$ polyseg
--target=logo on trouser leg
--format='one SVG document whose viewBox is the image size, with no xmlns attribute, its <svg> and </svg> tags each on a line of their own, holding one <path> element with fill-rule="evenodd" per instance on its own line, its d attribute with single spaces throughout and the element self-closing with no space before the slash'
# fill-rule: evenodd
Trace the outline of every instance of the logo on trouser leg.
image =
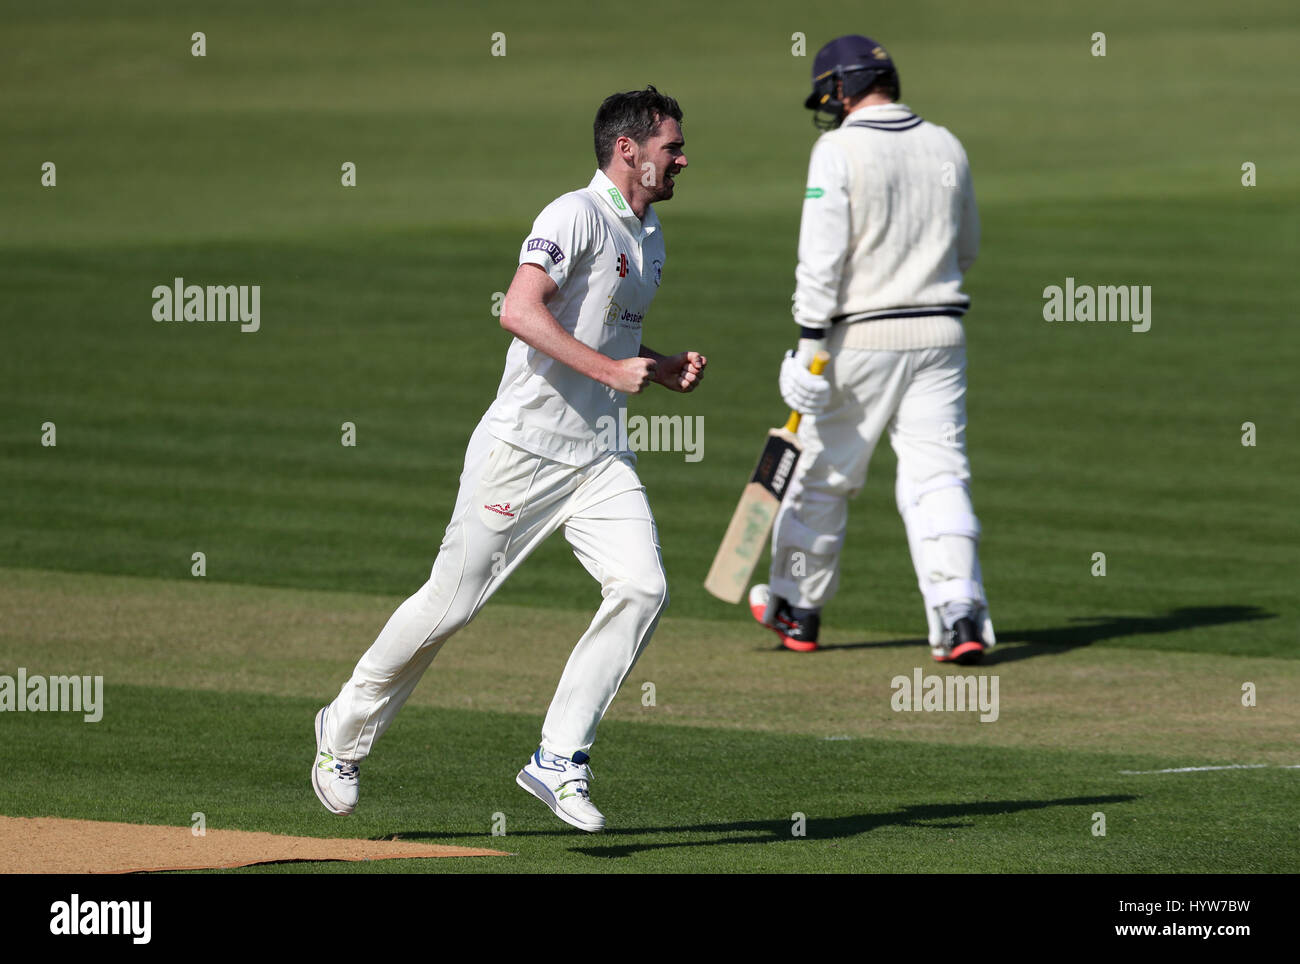
<svg viewBox="0 0 1300 964">
<path fill-rule="evenodd" d="M 515 517 L 515 512 L 511 511 L 511 503 L 505 503 L 503 504 L 485 504 L 484 508 L 495 513 L 511 518 Z"/>
</svg>

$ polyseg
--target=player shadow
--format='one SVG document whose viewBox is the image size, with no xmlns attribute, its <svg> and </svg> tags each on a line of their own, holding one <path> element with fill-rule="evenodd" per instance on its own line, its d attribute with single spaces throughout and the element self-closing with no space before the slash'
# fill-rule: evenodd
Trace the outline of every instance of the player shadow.
<svg viewBox="0 0 1300 964">
<path fill-rule="evenodd" d="M 793 839 L 826 840 L 846 839 L 884 827 L 961 830 L 975 826 L 971 818 L 1000 815 L 1059 806 L 1091 806 L 1130 802 L 1138 798 L 1133 794 L 1046 800 L 990 801 L 976 803 L 911 805 L 889 813 L 806 819 L 804 837 L 794 838 L 792 820 L 752 821 L 684 826 L 617 829 L 603 833 L 602 838 L 662 833 L 705 833 L 730 835 L 721 839 L 582 846 L 570 848 L 572 852 L 598 858 L 615 859 L 659 849 L 787 842 Z"/>
<path fill-rule="evenodd" d="M 965 829 L 973 826 L 972 818 L 993 816 L 1054 807 L 1089 807 L 1107 804 L 1130 802 L 1138 798 L 1130 794 L 1043 800 L 1009 800 L 972 803 L 911 805 L 888 813 L 819 818 L 808 817 L 804 828 L 806 839 L 831 840 L 850 838 L 883 827 L 894 826 L 924 829 Z M 791 819 L 764 820 L 608 829 L 599 835 L 582 839 L 596 841 L 659 834 L 702 834 L 725 835 L 720 839 L 600 844 L 571 847 L 571 852 L 604 859 L 622 858 L 652 850 L 742 844 L 769 844 L 794 840 Z M 475 845 L 482 837 L 484 844 L 498 847 L 508 839 L 481 832 L 471 833 L 452 831 L 412 831 L 386 834 L 370 839 L 379 840 L 454 840 Z M 509 831 L 508 837 L 552 837 L 566 830 Z"/>
<path fill-rule="evenodd" d="M 982 665 L 992 665 L 1041 656 L 1059 654 L 1105 640 L 1129 636 L 1163 634 L 1210 626 L 1278 618 L 1278 614 L 1267 611 L 1258 606 L 1238 605 L 1179 607 L 1159 616 L 1097 616 L 1070 619 L 1071 625 L 1059 628 L 998 631 L 999 645 L 986 654 Z M 1022 645 L 1003 647 L 1003 642 L 1018 643 Z"/>
<path fill-rule="evenodd" d="M 1169 633 L 1194 628 L 1249 621 L 1278 618 L 1277 614 L 1256 606 L 1236 605 L 1181 607 L 1158 616 L 1097 616 L 1072 618 L 1069 626 L 1044 629 L 998 630 L 999 645 L 986 654 L 981 665 L 996 665 L 1039 656 L 1059 654 L 1100 641 L 1128 636 Z M 806 656 L 845 650 L 916 647 L 925 649 L 928 657 L 928 639 L 917 638 L 824 644 L 812 654 L 795 654 L 778 645 L 762 649 L 793 656 Z"/>
<path fill-rule="evenodd" d="M 924 647 L 928 654 L 929 644 L 927 639 L 919 637 L 877 641 L 869 641 L 838 643 L 822 643 L 817 650 L 810 654 L 792 652 L 779 645 L 770 648 L 772 652 L 788 653 L 793 656 L 815 655 L 817 653 L 826 653 L 844 650 L 874 649 L 881 648 L 903 648 Z"/>
</svg>

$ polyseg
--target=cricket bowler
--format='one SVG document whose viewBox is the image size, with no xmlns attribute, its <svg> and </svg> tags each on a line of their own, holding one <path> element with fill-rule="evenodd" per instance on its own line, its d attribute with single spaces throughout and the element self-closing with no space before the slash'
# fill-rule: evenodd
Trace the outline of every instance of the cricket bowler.
<svg viewBox="0 0 1300 964">
<path fill-rule="evenodd" d="M 823 133 L 812 149 L 800 230 L 793 313 L 800 340 L 781 365 L 779 384 L 785 403 L 806 416 L 799 429 L 804 451 L 774 525 L 769 583 L 751 589 L 750 611 L 792 651 L 817 650 L 821 614 L 836 592 L 850 500 L 863 486 L 873 449 L 886 429 L 897 456 L 896 495 L 926 612 L 931 653 L 938 662 L 975 663 L 995 642 L 977 551 L 980 527 L 972 506 L 965 436 L 966 357 L 963 318 L 971 303 L 961 284 L 979 249 L 979 222 L 967 157 L 957 137 L 901 104 L 898 72 L 886 48 L 865 36 L 839 36 L 818 51 L 813 68 L 813 93 L 804 101 Z M 832 358 L 823 375 L 810 373 L 807 362 L 823 348 Z"/>
<path fill-rule="evenodd" d="M 662 279 L 666 247 L 653 203 L 673 198 L 676 177 L 687 167 L 679 103 L 652 88 L 608 96 L 593 123 L 598 170 L 586 187 L 560 196 L 541 211 L 520 249 L 519 264 L 502 306 L 501 326 L 513 335 L 498 393 L 469 440 L 458 496 L 428 582 L 396 610 L 333 701 L 317 713 L 312 785 L 322 804 L 333 813 L 348 814 L 358 805 L 358 769 L 395 717 L 446 640 L 472 619 L 493 593 L 544 540 L 560 529 L 580 562 L 599 584 L 602 603 L 567 662 L 542 727 L 540 745 L 518 773 L 516 782 L 570 825 L 591 833 L 604 829 L 606 819 L 590 800 L 588 756 L 600 721 L 654 631 L 669 598 L 656 527 L 632 452 L 604 450 L 598 426 L 653 382 L 683 394 L 700 386 L 707 360 L 694 350 L 666 357 L 642 345 L 642 325 Z"/>
</svg>

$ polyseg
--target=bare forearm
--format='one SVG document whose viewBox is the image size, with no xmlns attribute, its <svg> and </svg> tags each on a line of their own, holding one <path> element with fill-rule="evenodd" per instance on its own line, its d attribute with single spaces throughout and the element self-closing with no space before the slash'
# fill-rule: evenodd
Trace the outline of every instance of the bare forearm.
<svg viewBox="0 0 1300 964">
<path fill-rule="evenodd" d="M 532 303 L 503 311 L 502 325 L 508 331 L 530 346 L 582 374 L 604 384 L 609 384 L 613 376 L 611 368 L 612 359 L 575 338 L 562 328 L 544 304 Z"/>
</svg>

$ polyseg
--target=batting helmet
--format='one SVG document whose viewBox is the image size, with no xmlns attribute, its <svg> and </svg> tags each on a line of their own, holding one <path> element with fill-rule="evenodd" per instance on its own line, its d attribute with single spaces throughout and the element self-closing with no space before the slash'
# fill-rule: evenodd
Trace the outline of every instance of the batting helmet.
<svg viewBox="0 0 1300 964">
<path fill-rule="evenodd" d="M 842 84 L 841 95 L 843 99 L 857 96 L 879 81 L 892 80 L 897 98 L 900 88 L 896 68 L 884 47 L 869 38 L 858 35 L 846 35 L 833 40 L 821 48 L 814 59 L 812 75 L 813 91 L 805 100 L 805 107 L 814 111 L 813 120 L 818 129 L 829 130 L 838 127 L 843 120 L 844 102 L 837 95 L 837 82 Z"/>
</svg>

